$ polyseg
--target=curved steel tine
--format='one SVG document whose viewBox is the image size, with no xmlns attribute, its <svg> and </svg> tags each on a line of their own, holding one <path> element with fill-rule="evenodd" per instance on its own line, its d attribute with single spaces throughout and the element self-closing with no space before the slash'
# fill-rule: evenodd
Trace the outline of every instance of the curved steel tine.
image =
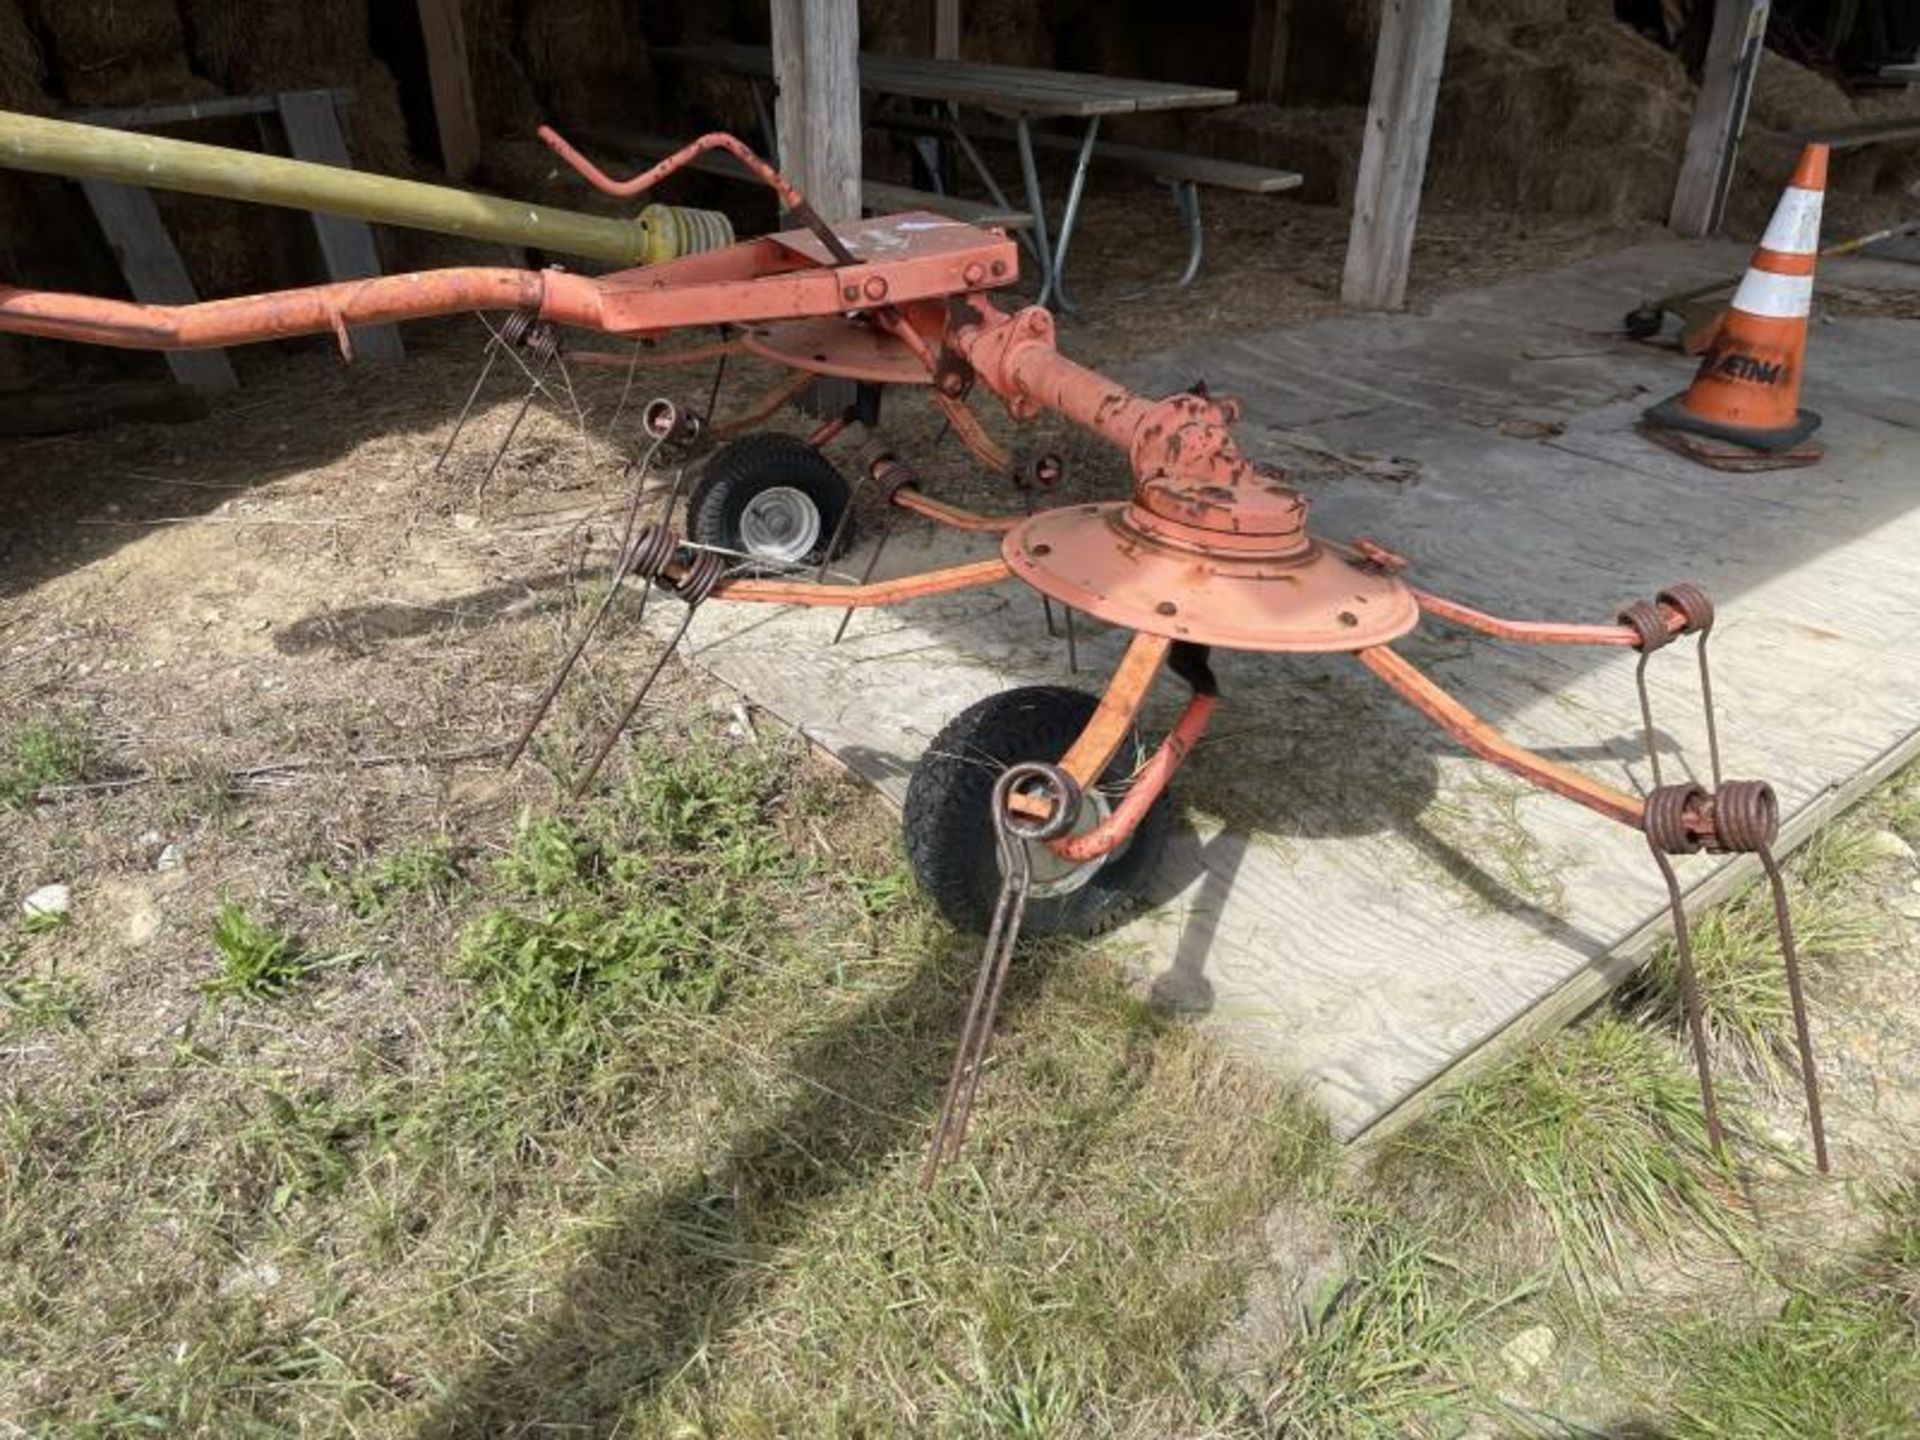
<svg viewBox="0 0 1920 1440">
<path fill-rule="evenodd" d="M 1653 724 L 1647 678 L 1647 668 L 1651 652 L 1643 648 L 1639 653 L 1635 673 L 1635 680 L 1646 748 L 1651 770 L 1654 789 L 1660 788 L 1663 783 L 1656 733 Z M 1718 786 L 1717 764 L 1714 783 Z"/>
<path fill-rule="evenodd" d="M 618 594 L 621 580 L 617 577 L 609 586 L 591 618 L 537 702 L 532 713 L 517 737 L 504 767 L 511 770 L 521 757 Z"/>
<path fill-rule="evenodd" d="M 699 606 L 689 604 L 678 628 L 661 652 L 586 769 L 576 780 L 570 790 L 571 799 L 579 800 L 597 777 L 619 739 L 640 709 L 646 697 L 687 633 Z"/>
<path fill-rule="evenodd" d="M 477 501 L 481 497 L 502 462 L 526 417 L 535 398 L 541 388 L 538 376 L 525 394 L 486 470 L 475 486 L 474 496 Z M 544 374 L 547 365 L 543 360 L 540 373 Z"/>
<path fill-rule="evenodd" d="M 1720 749 L 1707 649 L 1710 630 L 1702 630 L 1698 635 L 1697 652 L 1711 771 L 1715 790 L 1722 786 Z"/>
<path fill-rule="evenodd" d="M 1756 852 L 1770 885 L 1794 1024 L 1800 1071 L 1818 1170 L 1823 1174 L 1831 1173 L 1819 1085 L 1797 951 L 1783 877 L 1769 848 L 1763 846 Z"/>
<path fill-rule="evenodd" d="M 1687 918 L 1677 876 L 1665 853 L 1649 839 L 1649 845 L 1666 885 L 1674 924 L 1676 952 L 1685 1020 L 1690 1036 L 1702 1101 L 1706 1129 L 1710 1147 L 1717 1156 L 1724 1156 L 1724 1142 L 1710 1066 L 1710 1059 Z"/>
<path fill-rule="evenodd" d="M 863 569 L 859 583 L 863 585 L 870 582 L 893 530 L 898 511 L 889 506 L 886 519 L 874 548 Z M 830 644 L 837 646 L 841 641 L 856 609 L 850 605 L 843 613 Z"/>
<path fill-rule="evenodd" d="M 477 401 L 498 359 L 500 340 L 490 331 L 490 339 L 483 348 L 484 358 L 482 366 L 457 417 L 456 422 L 437 459 L 432 472 L 437 474 L 442 470 L 465 427 Z"/>
</svg>

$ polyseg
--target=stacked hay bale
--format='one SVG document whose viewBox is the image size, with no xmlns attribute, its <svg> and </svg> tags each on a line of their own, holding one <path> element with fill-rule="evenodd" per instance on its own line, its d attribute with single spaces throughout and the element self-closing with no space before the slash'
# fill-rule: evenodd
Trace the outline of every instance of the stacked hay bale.
<svg viewBox="0 0 1920 1440">
<path fill-rule="evenodd" d="M 520 36 L 529 74 L 548 114 L 558 121 L 587 121 L 647 127 L 656 119 L 653 89 L 647 79 L 652 69 L 645 39 L 637 27 L 633 7 L 622 0 L 528 0 L 521 8 Z"/>
<path fill-rule="evenodd" d="M 1461 8 L 1451 40 L 1436 116 L 1430 162 L 1430 193 L 1445 200 L 1500 208 L 1589 215 L 1610 222 L 1662 219 L 1671 198 L 1691 113 L 1692 87 L 1677 57 L 1613 18 L 1611 0 L 1470 0 Z"/>
<path fill-rule="evenodd" d="M 43 86 L 43 61 L 38 44 L 19 6 L 9 1 L 0 4 L 0 109 L 38 113 L 48 108 Z M 21 272 L 23 260 L 22 251 L 30 237 L 29 218 L 36 211 L 29 198 L 30 178 L 11 172 L 0 172 L 0 274 Z M 24 346 L 10 337 L 0 336 L 0 390 L 21 388 L 28 380 Z"/>
<path fill-rule="evenodd" d="M 372 55 L 365 6 L 305 0 L 251 0 L 243 6 L 223 0 L 181 0 L 185 46 L 195 69 L 230 94 L 262 94 L 302 88 L 351 89 L 354 101 L 346 117 L 347 138 L 356 169 L 405 176 L 414 168 L 398 86 L 390 72 Z M 213 296 L 241 293 L 314 279 L 312 242 L 307 221 L 292 212 L 171 194 L 161 201 L 170 228 L 202 293 Z M 189 138 L 246 149 L 258 147 L 258 132 L 250 120 L 192 127 Z"/>
<path fill-rule="evenodd" d="M 1674 54 L 1615 18 L 1613 0 L 1456 0 L 1429 156 L 1428 196 L 1444 203 L 1591 216 L 1612 223 L 1665 221 L 1679 172 L 1697 89 Z M 1284 106 L 1245 105 L 1197 118 L 1189 139 L 1207 152 L 1301 171 L 1308 177 L 1302 200 L 1348 204 L 1358 167 L 1378 24 L 1379 0 L 1296 0 Z M 1795 149 L 1772 138 L 1786 132 L 1913 112 L 1915 102 L 1901 95 L 1853 100 L 1826 78 L 1769 51 L 1763 58 L 1727 221 L 1736 234 L 1762 227 L 1792 166 Z M 1911 146 L 1882 146 L 1837 154 L 1831 187 L 1835 195 L 1890 203 L 1920 178 L 1920 158 Z"/>
<path fill-rule="evenodd" d="M 189 70 L 180 13 L 174 0 L 32 0 L 39 26 L 51 42 L 50 69 L 61 93 L 75 105 L 105 105 L 173 101 L 205 97 L 214 91 Z"/>
</svg>

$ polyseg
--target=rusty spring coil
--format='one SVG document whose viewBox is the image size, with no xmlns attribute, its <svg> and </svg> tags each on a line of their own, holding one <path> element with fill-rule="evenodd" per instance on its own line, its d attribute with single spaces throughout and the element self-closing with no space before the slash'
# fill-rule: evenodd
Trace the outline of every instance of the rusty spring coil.
<svg viewBox="0 0 1920 1440">
<path fill-rule="evenodd" d="M 1701 587 L 1691 582 L 1681 582 L 1659 592 L 1657 602 L 1670 607 L 1683 617 L 1682 634 L 1703 633 L 1710 631 L 1715 621 L 1715 607 L 1710 597 Z"/>
<path fill-rule="evenodd" d="M 681 554 L 680 540 L 668 525 L 656 522 L 642 527 L 627 550 L 623 565 L 624 572 L 669 588 L 690 606 L 697 606 L 707 600 L 726 576 L 726 558 L 714 551 L 694 551 L 686 562 L 683 574 L 677 579 L 667 576 L 667 569 Z"/>
<path fill-rule="evenodd" d="M 869 476 L 885 500 L 890 502 L 902 488 L 918 486 L 920 478 L 912 465 L 896 453 L 884 440 L 874 439 L 861 448 L 857 462 L 859 472 Z"/>
<path fill-rule="evenodd" d="M 500 324 L 497 333 L 500 343 L 513 347 L 519 346 L 539 319 L 537 312 L 525 309 L 512 311 Z"/>
<path fill-rule="evenodd" d="M 1766 781 L 1726 781 L 1716 793 L 1694 784 L 1677 784 L 1656 788 L 1646 797 L 1642 827 L 1650 842 L 1665 855 L 1697 854 L 1704 849 L 1733 854 L 1759 853 L 1769 849 L 1777 838 L 1780 825 L 1776 793 Z M 1709 828 L 1704 834 L 1688 822 L 1706 821 Z"/>
<path fill-rule="evenodd" d="M 1636 647 L 1643 657 L 1667 645 L 1676 637 L 1669 629 L 1665 618 L 1656 602 L 1642 599 L 1622 608 L 1617 614 L 1616 622 L 1633 630 L 1636 636 Z"/>
</svg>

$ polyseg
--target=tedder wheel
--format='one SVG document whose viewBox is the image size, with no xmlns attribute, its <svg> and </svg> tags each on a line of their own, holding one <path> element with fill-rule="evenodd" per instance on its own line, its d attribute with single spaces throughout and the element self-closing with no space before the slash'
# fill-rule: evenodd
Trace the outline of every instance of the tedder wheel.
<svg viewBox="0 0 1920 1440">
<path fill-rule="evenodd" d="M 749 555 L 773 564 L 795 564 L 821 560 L 850 501 L 849 487 L 829 460 L 799 437 L 774 432 L 747 435 L 722 446 L 710 458 L 688 504 L 688 534 L 695 542 Z M 850 541 L 853 527 L 850 522 L 841 536 L 842 551 Z"/>
<path fill-rule="evenodd" d="M 987 927 L 1001 885 L 989 803 L 994 782 L 1004 766 L 1023 761 L 1059 761 L 1093 716 L 1098 702 L 1093 695 L 1061 687 L 1035 685 L 993 695 L 964 710 L 935 737 L 912 776 L 904 808 L 905 845 L 916 879 L 952 923 L 977 932 Z M 1125 844 L 1099 860 L 1072 865 L 1033 843 L 1033 881 L 1023 927 L 1027 934 L 1091 935 L 1109 928 L 1135 909 L 1171 832 L 1172 810 L 1163 794 Z M 1138 736 L 1130 733 L 1103 776 L 1101 786 L 1087 791 L 1075 833 L 1092 828 L 1111 812 L 1114 790 L 1133 772 L 1142 754 Z"/>
</svg>

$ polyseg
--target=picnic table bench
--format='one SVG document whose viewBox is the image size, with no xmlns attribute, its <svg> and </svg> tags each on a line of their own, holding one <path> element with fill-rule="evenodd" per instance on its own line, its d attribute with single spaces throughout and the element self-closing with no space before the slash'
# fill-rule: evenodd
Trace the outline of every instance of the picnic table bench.
<svg viewBox="0 0 1920 1440">
<path fill-rule="evenodd" d="M 1168 183 L 1189 230 L 1189 259 L 1178 284 L 1190 283 L 1200 264 L 1202 239 L 1196 186 L 1204 184 L 1270 192 L 1299 185 L 1299 175 L 1133 146 L 1099 145 L 1100 121 L 1111 116 L 1230 105 L 1238 99 L 1236 91 L 1217 87 L 901 55 L 862 53 L 859 59 L 861 89 L 896 101 L 927 102 L 940 107 L 941 117 L 888 115 L 876 122 L 948 135 L 1002 213 L 1019 211 L 1029 218 L 1021 239 L 1039 269 L 1039 302 L 1073 310 L 1062 276 L 1092 164 L 1131 167 Z M 775 139 L 767 92 L 775 75 L 770 48 L 727 41 L 662 48 L 661 58 L 741 76 L 750 82 L 763 137 L 771 150 Z M 1014 204 L 988 167 L 963 116 L 977 111 L 1000 122 L 999 134 L 1013 142 L 1020 164 L 1025 205 Z M 1071 179 L 1057 225 L 1051 223 L 1040 183 L 1036 150 L 1065 150 L 1074 156 Z M 1079 137 L 1035 132 L 1034 121 L 1079 121 L 1084 127 Z"/>
</svg>

